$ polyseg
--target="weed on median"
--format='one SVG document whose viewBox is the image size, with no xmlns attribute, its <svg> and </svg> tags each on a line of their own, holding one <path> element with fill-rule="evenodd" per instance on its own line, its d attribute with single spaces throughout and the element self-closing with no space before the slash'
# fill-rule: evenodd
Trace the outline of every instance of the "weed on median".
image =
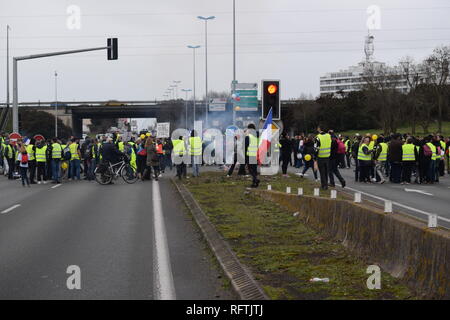
<svg viewBox="0 0 450 320">
<path fill-rule="evenodd" d="M 408 289 L 396 279 L 382 271 L 381 290 L 369 290 L 365 284 L 370 275 L 365 272 L 370 263 L 364 262 L 351 255 L 348 250 L 338 242 L 326 238 L 302 223 L 290 213 L 283 209 L 250 193 L 246 189 L 250 183 L 248 179 L 226 178 L 223 173 L 204 173 L 201 177 L 190 179 L 184 182 L 216 228 L 229 243 L 241 261 L 251 269 L 255 277 L 272 299 L 409 299 L 414 298 Z M 291 186 L 294 193 L 297 187 L 303 187 L 305 194 L 312 194 L 315 183 L 292 176 L 288 178 L 279 177 L 262 177 L 261 189 L 267 183 L 271 184 L 273 190 L 285 191 L 287 186 Z M 313 277 L 330 278 L 330 282 L 309 282 Z"/>
</svg>

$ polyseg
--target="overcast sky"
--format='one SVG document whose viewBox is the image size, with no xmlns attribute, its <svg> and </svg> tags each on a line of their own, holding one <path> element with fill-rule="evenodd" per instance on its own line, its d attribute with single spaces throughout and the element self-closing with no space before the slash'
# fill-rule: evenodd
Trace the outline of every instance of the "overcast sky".
<svg viewBox="0 0 450 320">
<path fill-rule="evenodd" d="M 58 101 L 103 100 L 144 100 L 163 99 L 164 93 L 173 80 L 181 80 L 181 88 L 193 88 L 193 63 L 192 50 L 185 45 L 203 45 L 197 52 L 197 97 L 203 96 L 205 91 L 204 23 L 196 19 L 198 15 L 215 15 L 216 19 L 210 22 L 208 31 L 209 89 L 217 91 L 229 91 L 232 78 L 232 0 L 21 0 L 0 0 L 0 101 L 6 101 L 6 24 L 11 25 L 11 57 L 62 50 L 104 46 L 108 37 L 119 37 L 119 61 L 107 61 L 105 51 L 19 62 L 19 101 L 54 101 L 54 71 L 58 70 Z M 381 29 L 372 32 L 375 37 L 375 59 L 393 64 L 407 54 L 419 60 L 427 56 L 437 45 L 450 44 L 450 4 L 448 0 L 321 0 L 311 1 L 289 0 L 237 0 L 237 81 L 242 82 L 260 82 L 262 78 L 282 79 L 282 99 L 295 98 L 303 94 L 319 95 L 319 77 L 325 73 L 354 65 L 363 59 L 364 38 L 367 33 L 367 7 L 377 4 L 381 9 Z M 81 10 L 81 29 L 70 30 L 67 26 L 67 7 L 76 4 Z"/>
</svg>

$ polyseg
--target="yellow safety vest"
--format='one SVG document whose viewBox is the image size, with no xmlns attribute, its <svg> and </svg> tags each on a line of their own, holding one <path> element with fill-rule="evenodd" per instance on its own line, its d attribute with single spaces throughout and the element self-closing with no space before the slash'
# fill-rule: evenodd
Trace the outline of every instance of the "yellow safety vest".
<svg viewBox="0 0 450 320">
<path fill-rule="evenodd" d="M 326 133 L 328 134 L 320 134 L 316 137 L 319 139 L 320 143 L 320 145 L 318 155 L 319 158 L 329 158 L 331 153 L 331 144 L 332 142 L 330 134 Z"/>
<path fill-rule="evenodd" d="M 52 159 L 61 159 L 62 147 L 61 145 L 57 143 L 53 143 L 52 146 Z"/>
<path fill-rule="evenodd" d="M 249 144 L 246 155 L 249 157 L 255 157 L 257 156 L 258 144 L 258 140 L 254 135 L 250 134 L 249 135 Z"/>
<path fill-rule="evenodd" d="M 14 156 L 14 150 L 12 146 L 8 144 L 6 147 L 7 153 L 5 153 L 7 158 L 10 159 L 12 159 Z"/>
<path fill-rule="evenodd" d="M 412 144 L 406 144 L 402 145 L 402 161 L 415 161 L 415 146 Z"/>
<path fill-rule="evenodd" d="M 118 149 L 120 152 L 124 152 L 124 142 L 122 141 L 121 140 L 118 144 Z"/>
<path fill-rule="evenodd" d="M 381 146 L 381 151 L 378 158 L 378 161 L 387 161 L 388 145 L 389 144 L 383 143 L 378 144 Z"/>
<path fill-rule="evenodd" d="M 29 160 L 30 161 L 35 160 L 35 152 L 33 150 L 34 145 L 30 144 L 26 146 L 26 150 L 28 154 Z"/>
<path fill-rule="evenodd" d="M 175 155 L 183 156 L 185 154 L 186 150 L 185 145 L 183 140 L 178 139 L 173 141 L 173 151 Z"/>
<path fill-rule="evenodd" d="M 78 145 L 79 144 L 73 143 L 69 145 L 69 149 L 71 154 L 71 160 L 80 160 L 80 157 L 78 153 Z"/>
<path fill-rule="evenodd" d="M 190 154 L 194 156 L 200 156 L 202 153 L 202 139 L 201 141 L 200 137 L 191 137 L 189 138 L 190 150 Z"/>
<path fill-rule="evenodd" d="M 432 152 L 431 160 L 436 160 L 438 158 L 436 153 L 437 149 L 435 145 L 429 142 L 425 144 L 428 146 L 429 146 Z"/>
<path fill-rule="evenodd" d="M 369 147 L 368 145 L 362 144 L 361 144 L 358 151 L 358 160 L 369 161 L 371 160 L 371 154 L 366 154 L 363 152 L 363 148 L 364 146 Z"/>
<path fill-rule="evenodd" d="M 38 147 L 36 147 L 36 161 L 39 162 L 46 162 L 46 156 L 47 146 L 44 146 L 40 148 Z"/>
</svg>

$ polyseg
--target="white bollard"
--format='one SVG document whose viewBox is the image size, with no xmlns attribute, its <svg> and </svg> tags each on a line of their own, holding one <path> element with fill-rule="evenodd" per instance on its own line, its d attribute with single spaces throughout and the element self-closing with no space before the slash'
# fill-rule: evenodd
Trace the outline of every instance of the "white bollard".
<svg viewBox="0 0 450 320">
<path fill-rule="evenodd" d="M 303 195 L 303 188 L 298 188 L 298 194 L 299 196 Z"/>
<path fill-rule="evenodd" d="M 428 228 L 437 228 L 437 216 L 436 214 L 432 214 L 428 216 Z"/>
<path fill-rule="evenodd" d="M 335 190 L 331 190 L 330 197 L 331 195 L 331 199 L 336 199 L 337 197 L 337 191 Z"/>
<path fill-rule="evenodd" d="M 289 194 L 291 193 L 291 187 L 287 187 L 286 189 L 286 193 Z"/>
<path fill-rule="evenodd" d="M 392 201 L 386 200 L 385 203 L 384 212 L 387 213 L 392 213 Z"/>
<path fill-rule="evenodd" d="M 314 196 L 319 196 L 320 194 L 320 189 L 318 188 L 314 188 Z"/>
<path fill-rule="evenodd" d="M 361 203 L 361 193 L 358 192 L 354 194 L 354 202 L 357 203 Z"/>
<path fill-rule="evenodd" d="M 267 188 L 268 191 L 271 191 L 272 189 L 271 185 L 268 185 Z"/>
</svg>

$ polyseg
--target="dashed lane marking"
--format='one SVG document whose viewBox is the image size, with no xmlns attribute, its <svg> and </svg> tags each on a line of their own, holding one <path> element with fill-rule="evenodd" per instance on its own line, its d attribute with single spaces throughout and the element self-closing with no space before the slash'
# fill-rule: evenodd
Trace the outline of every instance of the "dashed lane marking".
<svg viewBox="0 0 450 320">
<path fill-rule="evenodd" d="M 11 207 L 1 212 L 1 214 L 5 214 L 10 212 L 15 209 L 21 206 L 20 204 L 15 204 L 17 205 L 14 205 Z"/>
</svg>

